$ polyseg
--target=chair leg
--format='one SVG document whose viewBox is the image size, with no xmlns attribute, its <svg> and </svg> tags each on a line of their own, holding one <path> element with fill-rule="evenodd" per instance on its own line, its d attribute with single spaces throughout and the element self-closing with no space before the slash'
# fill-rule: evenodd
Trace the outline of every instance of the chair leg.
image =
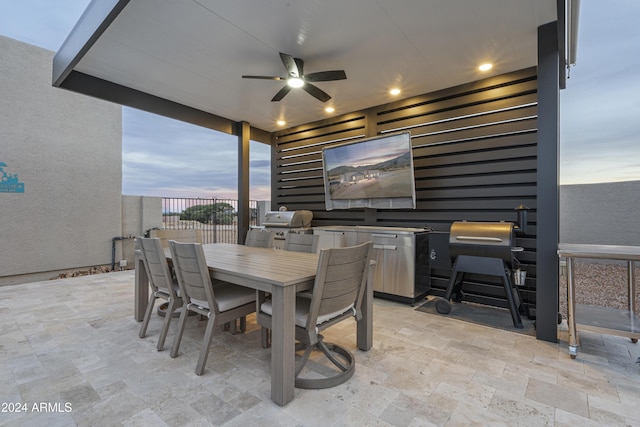
<svg viewBox="0 0 640 427">
<path fill-rule="evenodd" d="M 310 353 L 314 346 L 309 346 L 305 350 L 300 362 L 296 366 L 295 387 L 305 389 L 320 389 L 333 387 L 343 383 L 353 376 L 355 369 L 355 359 L 352 353 L 345 348 L 339 346 L 334 344 L 324 343 L 322 340 L 317 343 L 316 347 L 324 353 L 332 363 L 333 363 L 341 370 L 332 376 L 321 378 L 303 378 L 299 377 L 303 367 L 307 361 Z M 342 363 L 335 355 L 341 355 L 346 363 Z"/>
<path fill-rule="evenodd" d="M 335 357 L 332 350 L 336 347 L 332 345 L 330 349 L 322 340 L 317 343 L 318 348 L 323 352 L 328 359 L 344 372 L 348 369 L 348 366 L 345 366 L 339 359 Z"/>
<path fill-rule="evenodd" d="M 215 318 L 209 318 L 206 329 L 199 357 L 195 371 L 197 375 L 202 375 L 205 367 L 213 335 L 215 323 Z"/>
<path fill-rule="evenodd" d="M 231 334 L 233 335 L 245 332 L 246 330 L 246 316 L 243 316 L 239 318 L 239 327 L 238 324 L 238 319 L 234 319 L 231 323 Z"/>
<path fill-rule="evenodd" d="M 169 328 L 173 313 L 176 310 L 177 302 L 176 300 L 170 298 L 168 302 L 168 306 L 165 313 L 165 318 L 163 323 L 163 327 L 160 334 L 157 345 L 157 350 L 161 352 L 164 348 L 165 341 Z"/>
<path fill-rule="evenodd" d="M 269 348 L 271 343 L 270 334 L 270 329 L 263 327 L 261 327 L 261 344 L 262 348 Z"/>
<path fill-rule="evenodd" d="M 146 335 L 146 333 L 148 325 L 154 306 L 156 298 L 154 294 L 152 292 L 148 302 L 143 321 L 143 323 L 139 332 L 139 337 L 143 339 Z"/>
<path fill-rule="evenodd" d="M 174 358 L 177 357 L 181 340 L 184 330 L 189 311 L 186 304 L 184 304 L 182 312 L 179 319 L 178 330 L 176 331 L 170 353 L 170 357 Z"/>
</svg>

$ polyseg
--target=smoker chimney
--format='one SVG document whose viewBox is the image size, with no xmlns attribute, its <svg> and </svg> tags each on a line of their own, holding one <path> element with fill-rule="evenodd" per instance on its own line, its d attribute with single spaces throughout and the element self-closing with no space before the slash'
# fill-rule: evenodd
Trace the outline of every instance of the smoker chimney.
<svg viewBox="0 0 640 427">
<path fill-rule="evenodd" d="M 527 217 L 529 208 L 523 204 L 522 204 L 515 208 L 517 212 L 517 220 L 515 225 L 515 229 L 516 233 L 521 234 L 528 234 L 528 221 Z"/>
</svg>

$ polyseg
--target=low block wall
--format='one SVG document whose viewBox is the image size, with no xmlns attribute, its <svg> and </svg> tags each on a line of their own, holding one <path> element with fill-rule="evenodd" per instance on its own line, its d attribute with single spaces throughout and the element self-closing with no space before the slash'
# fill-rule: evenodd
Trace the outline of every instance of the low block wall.
<svg viewBox="0 0 640 427">
<path fill-rule="evenodd" d="M 640 215 L 638 211 L 640 199 L 640 181 L 572 185 L 565 185 L 560 187 L 560 243 L 626 245 L 640 246 Z"/>
</svg>

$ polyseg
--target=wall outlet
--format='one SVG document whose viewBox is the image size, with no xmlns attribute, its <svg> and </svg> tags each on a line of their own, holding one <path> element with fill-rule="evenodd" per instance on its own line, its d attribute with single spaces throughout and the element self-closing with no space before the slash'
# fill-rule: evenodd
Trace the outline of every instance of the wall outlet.
<svg viewBox="0 0 640 427">
<path fill-rule="evenodd" d="M 120 260 L 119 265 L 122 269 L 123 268 L 127 266 L 127 260 L 123 259 L 124 260 Z"/>
</svg>

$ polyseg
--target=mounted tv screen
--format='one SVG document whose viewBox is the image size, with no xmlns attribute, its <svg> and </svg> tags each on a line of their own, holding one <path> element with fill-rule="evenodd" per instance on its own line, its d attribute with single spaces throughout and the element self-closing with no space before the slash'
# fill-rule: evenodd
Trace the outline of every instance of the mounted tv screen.
<svg viewBox="0 0 640 427">
<path fill-rule="evenodd" d="M 402 132 L 324 148 L 322 152 L 326 209 L 372 208 L 387 209 L 412 209 L 416 208 L 414 174 L 411 139 L 410 132 Z"/>
</svg>

